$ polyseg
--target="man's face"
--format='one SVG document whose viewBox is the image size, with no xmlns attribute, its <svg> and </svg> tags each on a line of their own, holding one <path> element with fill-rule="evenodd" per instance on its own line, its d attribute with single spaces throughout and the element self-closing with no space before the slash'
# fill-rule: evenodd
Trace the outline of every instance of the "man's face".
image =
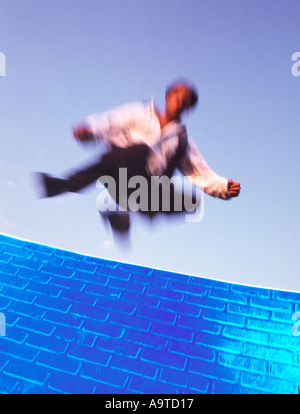
<svg viewBox="0 0 300 414">
<path fill-rule="evenodd" d="M 188 88 L 184 85 L 179 84 L 170 90 L 166 95 L 166 114 L 170 120 L 180 120 L 182 113 L 190 107 L 190 92 Z"/>
</svg>

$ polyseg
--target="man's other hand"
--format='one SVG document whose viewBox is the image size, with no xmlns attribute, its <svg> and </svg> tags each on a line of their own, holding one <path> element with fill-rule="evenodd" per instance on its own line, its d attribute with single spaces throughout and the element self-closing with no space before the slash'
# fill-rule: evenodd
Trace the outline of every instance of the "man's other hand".
<svg viewBox="0 0 300 414">
<path fill-rule="evenodd" d="M 240 183 L 235 182 L 231 180 L 229 180 L 227 186 L 228 191 L 231 197 L 237 197 L 239 195 L 241 188 Z"/>
<path fill-rule="evenodd" d="M 83 124 L 73 127 L 73 135 L 75 138 L 76 139 L 82 142 L 86 142 L 94 140 L 94 135 L 90 129 L 90 128 Z"/>
</svg>

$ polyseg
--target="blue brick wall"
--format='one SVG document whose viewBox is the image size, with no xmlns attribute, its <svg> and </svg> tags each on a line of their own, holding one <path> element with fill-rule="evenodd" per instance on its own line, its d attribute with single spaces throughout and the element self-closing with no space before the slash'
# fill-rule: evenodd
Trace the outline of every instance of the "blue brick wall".
<svg viewBox="0 0 300 414">
<path fill-rule="evenodd" d="M 89 257 L 0 235 L 0 393 L 96 393 L 105 394 L 144 393 L 148 394 L 275 393 L 298 393 L 300 388 L 300 337 L 292 334 L 293 314 L 300 311 L 300 294 L 238 285 Z"/>
</svg>

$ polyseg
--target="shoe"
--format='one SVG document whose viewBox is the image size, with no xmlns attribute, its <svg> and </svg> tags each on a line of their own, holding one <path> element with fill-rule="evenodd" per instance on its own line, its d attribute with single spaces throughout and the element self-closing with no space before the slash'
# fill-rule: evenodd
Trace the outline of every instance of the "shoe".
<svg viewBox="0 0 300 414">
<path fill-rule="evenodd" d="M 107 215 L 107 217 L 113 230 L 114 230 L 120 233 L 125 233 L 129 231 L 130 225 L 130 217 L 128 213 L 129 212 L 117 212 L 115 213 L 111 213 Z"/>
<path fill-rule="evenodd" d="M 51 197 L 59 195 L 68 192 L 67 181 L 65 180 L 49 176 L 49 175 L 44 173 L 40 173 L 40 179 L 42 183 L 44 191 L 44 196 L 47 197 Z"/>
</svg>

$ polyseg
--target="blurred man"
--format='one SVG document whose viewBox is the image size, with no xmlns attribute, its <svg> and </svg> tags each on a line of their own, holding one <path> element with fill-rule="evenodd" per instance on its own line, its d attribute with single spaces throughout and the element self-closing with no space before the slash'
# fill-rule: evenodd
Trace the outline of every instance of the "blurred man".
<svg viewBox="0 0 300 414">
<path fill-rule="evenodd" d="M 240 184 L 220 176 L 209 167 L 193 142 L 188 140 L 186 130 L 181 121 L 182 115 L 195 107 L 198 101 L 198 95 L 196 89 L 185 80 L 175 82 L 166 89 L 164 111 L 159 111 L 155 106 L 153 100 L 146 103 L 134 103 L 115 108 L 105 113 L 90 115 L 73 128 L 74 138 L 82 143 L 92 142 L 105 144 L 108 150 L 95 164 L 69 175 L 65 179 L 61 179 L 42 174 L 43 182 L 46 196 L 50 197 L 69 192 L 77 192 L 103 176 L 111 176 L 116 182 L 120 182 L 119 169 L 126 169 L 128 180 L 135 176 L 145 177 L 148 182 L 151 177 L 159 177 L 166 176 L 170 179 L 177 169 L 195 185 L 209 195 L 223 199 L 228 199 L 239 196 L 240 190 Z M 111 212 L 108 216 L 113 229 L 126 232 L 129 228 L 129 214 L 123 213 Z M 151 202 L 146 213 L 151 217 L 159 212 L 172 214 L 179 212 L 171 207 L 169 211 L 162 211 L 160 204 L 159 211 L 151 211 Z M 174 188 L 171 188 L 171 200 L 174 200 Z M 120 199 L 116 198 L 115 202 L 120 203 Z"/>
</svg>

